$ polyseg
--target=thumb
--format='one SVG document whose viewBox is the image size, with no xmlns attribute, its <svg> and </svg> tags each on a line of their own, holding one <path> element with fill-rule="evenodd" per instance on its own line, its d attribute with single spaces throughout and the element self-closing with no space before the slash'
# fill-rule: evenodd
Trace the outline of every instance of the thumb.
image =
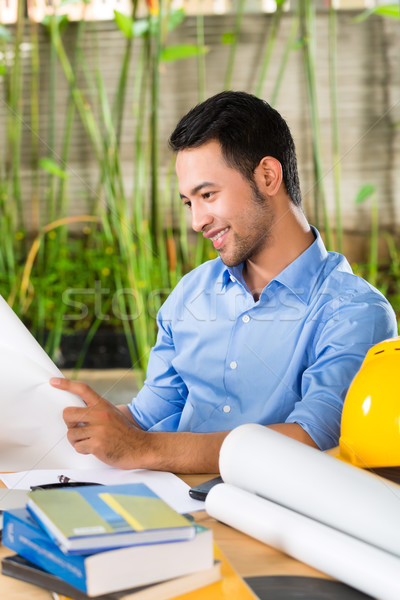
<svg viewBox="0 0 400 600">
<path fill-rule="evenodd" d="M 50 384 L 54 387 L 67 391 L 80 396 L 87 406 L 90 407 L 96 405 L 100 402 L 105 402 L 107 401 L 94 391 L 91 387 L 84 383 L 63 378 L 50 378 Z"/>
</svg>

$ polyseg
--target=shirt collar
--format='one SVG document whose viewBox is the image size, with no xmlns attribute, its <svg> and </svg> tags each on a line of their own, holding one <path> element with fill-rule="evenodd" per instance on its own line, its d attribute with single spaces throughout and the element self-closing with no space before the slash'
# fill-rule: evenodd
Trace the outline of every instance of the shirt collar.
<svg viewBox="0 0 400 600">
<path fill-rule="evenodd" d="M 270 282 L 264 289 L 261 296 L 266 292 L 273 281 L 275 281 L 286 287 L 305 304 L 309 302 L 319 274 L 323 267 L 328 254 L 323 241 L 316 227 L 310 226 L 315 236 L 315 240 L 309 247 Z M 222 275 L 222 290 L 230 283 L 237 281 L 246 287 L 242 277 L 243 263 L 234 267 L 226 267 Z"/>
<path fill-rule="evenodd" d="M 226 267 L 222 275 L 222 289 L 224 289 L 230 282 L 234 282 L 239 281 L 243 285 L 245 285 L 243 281 L 242 275 L 243 267 L 243 262 L 240 265 L 232 267 Z"/>
<path fill-rule="evenodd" d="M 311 227 L 316 239 L 306 250 L 273 279 L 286 287 L 304 303 L 307 304 L 311 298 L 316 282 L 321 271 L 324 266 L 328 253 L 319 232 L 313 227 Z"/>
</svg>

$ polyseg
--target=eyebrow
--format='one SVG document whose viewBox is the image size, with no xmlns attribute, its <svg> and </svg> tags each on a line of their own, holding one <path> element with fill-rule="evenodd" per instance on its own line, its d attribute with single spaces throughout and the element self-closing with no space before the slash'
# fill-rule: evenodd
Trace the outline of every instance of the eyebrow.
<svg viewBox="0 0 400 600">
<path fill-rule="evenodd" d="M 206 181 L 197 185 L 193 188 L 191 189 L 190 194 L 192 196 L 196 195 L 200 190 L 206 187 L 210 187 L 215 186 L 215 184 L 211 182 Z M 180 198 L 183 199 L 187 199 L 187 197 L 183 194 L 180 193 Z"/>
</svg>

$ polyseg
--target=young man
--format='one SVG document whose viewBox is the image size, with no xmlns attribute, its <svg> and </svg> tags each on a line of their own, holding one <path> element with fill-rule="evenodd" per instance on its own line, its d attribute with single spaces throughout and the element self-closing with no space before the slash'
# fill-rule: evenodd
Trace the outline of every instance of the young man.
<svg viewBox="0 0 400 600">
<path fill-rule="evenodd" d="M 181 198 L 191 212 L 193 229 L 210 240 L 220 257 L 197 268 L 182 279 L 159 312 L 157 342 L 151 354 L 145 385 L 129 406 L 114 407 L 85 385 L 67 380 L 52 380 L 53 385 L 80 395 L 88 408 L 67 408 L 64 412 L 69 440 L 80 453 L 92 453 L 105 462 L 120 468 L 146 468 L 179 472 L 217 472 L 219 449 L 228 432 L 241 423 L 260 423 L 322 450 L 337 445 L 342 405 L 348 387 L 370 346 L 397 334 L 394 312 L 383 296 L 362 279 L 354 275 L 344 256 L 327 252 L 318 232 L 309 225 L 302 210 L 294 143 L 285 120 L 264 101 L 243 92 L 222 92 L 191 110 L 178 124 L 169 141 L 177 156 L 176 167 Z"/>
</svg>

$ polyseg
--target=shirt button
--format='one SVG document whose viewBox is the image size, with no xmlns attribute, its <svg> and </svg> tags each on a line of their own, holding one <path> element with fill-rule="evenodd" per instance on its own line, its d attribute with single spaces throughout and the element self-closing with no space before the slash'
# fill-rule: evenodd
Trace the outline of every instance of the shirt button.
<svg viewBox="0 0 400 600">
<path fill-rule="evenodd" d="M 234 276 L 232 275 L 230 275 L 230 278 L 232 282 L 235 282 L 236 280 Z"/>
<path fill-rule="evenodd" d="M 223 410 L 224 413 L 229 413 L 231 411 L 231 407 L 228 405 L 224 405 Z"/>
<path fill-rule="evenodd" d="M 245 323 L 247 323 L 251 320 L 250 319 L 249 315 L 245 315 L 242 317 L 242 321 Z"/>
<path fill-rule="evenodd" d="M 237 363 L 236 361 L 232 361 L 230 364 L 230 368 L 232 369 L 236 369 L 237 367 Z"/>
</svg>

